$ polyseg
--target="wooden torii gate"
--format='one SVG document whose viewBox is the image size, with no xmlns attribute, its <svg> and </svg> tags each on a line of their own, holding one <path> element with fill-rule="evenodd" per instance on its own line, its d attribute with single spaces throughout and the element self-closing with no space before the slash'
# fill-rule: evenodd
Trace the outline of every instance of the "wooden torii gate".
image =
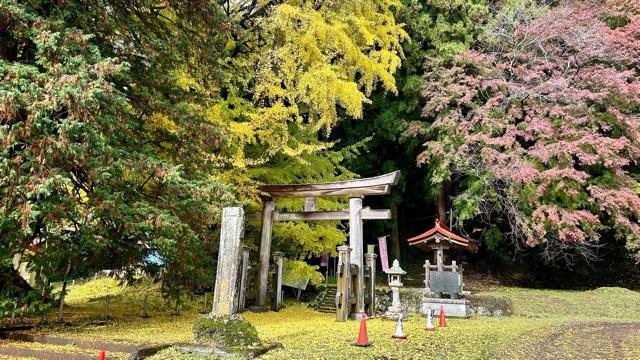
<svg viewBox="0 0 640 360">
<path fill-rule="evenodd" d="M 382 220 L 391 219 L 391 211 L 387 209 L 371 209 L 362 205 L 363 197 L 368 196 L 389 194 L 392 186 L 397 185 L 400 175 L 400 170 L 376 177 L 337 182 L 291 185 L 266 185 L 259 188 L 270 195 L 269 199 L 265 201 L 262 216 L 262 224 L 258 274 L 258 292 L 257 307 L 266 310 L 269 264 L 271 252 L 272 228 L 273 221 L 287 221 L 300 220 L 307 221 L 330 220 L 349 220 L 349 227 L 350 264 L 357 266 L 355 295 L 356 299 L 354 318 L 359 319 L 365 311 L 365 294 L 363 257 L 364 253 L 363 232 L 363 220 Z M 334 196 L 345 196 L 349 198 L 349 209 L 334 211 L 315 211 L 315 198 L 320 197 L 331 197 Z M 276 198 L 305 198 L 304 212 L 296 212 L 282 213 L 275 210 L 275 204 Z"/>
</svg>

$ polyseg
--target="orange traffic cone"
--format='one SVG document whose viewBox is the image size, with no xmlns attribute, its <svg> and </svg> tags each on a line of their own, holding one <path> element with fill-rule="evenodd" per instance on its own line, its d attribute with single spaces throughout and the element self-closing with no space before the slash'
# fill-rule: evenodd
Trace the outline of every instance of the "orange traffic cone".
<svg viewBox="0 0 640 360">
<path fill-rule="evenodd" d="M 99 355 L 98 360 L 106 360 L 106 356 L 105 351 L 100 351 Z"/>
<path fill-rule="evenodd" d="M 444 307 L 441 305 L 440 313 L 439 318 L 439 327 L 446 327 L 447 325 L 445 315 Z"/>
<path fill-rule="evenodd" d="M 366 324 L 366 314 L 362 314 L 361 320 L 360 323 L 360 327 L 359 336 L 357 342 L 352 344 L 352 346 L 365 347 L 371 346 L 371 344 L 368 340 Z"/>
</svg>

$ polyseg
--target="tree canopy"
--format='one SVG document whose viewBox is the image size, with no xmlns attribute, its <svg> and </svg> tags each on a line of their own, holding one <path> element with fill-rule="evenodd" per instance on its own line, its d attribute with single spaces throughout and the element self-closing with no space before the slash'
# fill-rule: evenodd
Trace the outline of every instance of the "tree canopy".
<svg viewBox="0 0 640 360">
<path fill-rule="evenodd" d="M 160 262 L 176 276 L 174 282 L 198 283 L 197 275 L 212 267 L 216 238 L 215 226 L 222 206 L 255 201 L 259 182 L 281 179 L 294 182 L 355 176 L 338 163 L 352 150 L 331 151 L 327 135 L 340 116 L 360 117 L 371 93 L 378 84 L 388 91 L 396 92 L 393 74 L 400 64 L 405 33 L 395 22 L 393 11 L 400 4 L 391 0 L 326 3 L 306 1 L 264 2 L 160 1 L 6 1 L 0 3 L 0 228 L 3 254 L 21 253 L 48 277 L 69 275 L 67 269 L 125 268 Z M 340 230 L 324 228 L 330 243 L 319 247 L 309 242 L 305 243 L 287 224 L 278 233 L 304 246 L 300 257 L 326 252 L 345 238 Z"/>
<path fill-rule="evenodd" d="M 603 239 L 627 246 L 627 254 L 640 254 L 640 179 L 638 163 L 640 152 L 640 9 L 635 2 L 622 0 L 572 1 L 399 0 L 283 1 L 136 0 L 0 0 L 0 269 L 9 267 L 10 258 L 18 253 L 48 279 L 64 279 L 102 269 L 163 268 L 166 292 L 211 287 L 221 207 L 235 205 L 260 210 L 259 184 L 337 181 L 402 169 L 404 176 L 388 204 L 396 219 L 375 229 L 377 236 L 391 231 L 393 255 L 399 258 L 403 233 L 428 224 L 450 206 L 454 229 L 468 234 L 490 251 L 506 245 L 517 251 L 536 247 L 548 262 L 594 260 Z M 347 238 L 341 222 L 312 223 L 279 222 L 274 228 L 274 249 L 283 250 L 304 273 L 303 261 L 332 250 Z M 317 209 L 336 210 L 345 207 L 345 199 L 318 199 Z M 302 200 L 282 200 L 280 210 L 301 211 Z M 257 249 L 257 226 L 248 224 L 246 242 Z"/>
<path fill-rule="evenodd" d="M 435 118 L 426 128 L 416 122 L 410 131 L 416 135 L 423 133 L 432 135 L 418 161 L 432 166 L 437 181 L 452 178 L 463 182 L 463 189 L 454 201 L 459 223 L 480 217 L 494 236 L 503 231 L 517 246 L 542 246 L 546 260 L 570 260 L 576 255 L 593 259 L 599 238 L 609 229 L 637 250 L 640 213 L 637 171 L 640 138 L 638 110 L 639 81 L 638 64 L 640 25 L 636 7 L 622 8 L 609 3 L 562 2 L 553 8 L 528 1 L 508 3 L 487 25 L 481 47 L 463 52 L 444 64 L 428 62 L 423 95 L 428 100 L 422 115 Z"/>
</svg>

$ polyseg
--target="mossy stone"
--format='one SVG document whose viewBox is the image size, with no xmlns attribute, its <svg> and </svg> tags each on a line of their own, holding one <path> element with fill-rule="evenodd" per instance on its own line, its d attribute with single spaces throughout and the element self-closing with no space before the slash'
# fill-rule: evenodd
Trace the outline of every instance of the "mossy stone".
<svg viewBox="0 0 640 360">
<path fill-rule="evenodd" d="M 207 344 L 217 348 L 225 349 L 234 348 L 255 347 L 262 346 L 256 329 L 251 323 L 243 318 L 239 315 L 232 315 L 223 317 L 211 316 L 205 316 L 196 321 L 194 328 L 194 337 L 197 342 Z"/>
</svg>

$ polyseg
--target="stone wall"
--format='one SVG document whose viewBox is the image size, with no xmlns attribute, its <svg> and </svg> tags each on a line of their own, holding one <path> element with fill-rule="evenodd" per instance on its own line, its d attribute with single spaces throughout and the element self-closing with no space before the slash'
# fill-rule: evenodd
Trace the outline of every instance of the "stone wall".
<svg viewBox="0 0 640 360">
<path fill-rule="evenodd" d="M 491 316 L 503 316 L 510 315 L 512 311 L 512 304 L 509 298 L 487 295 L 464 295 L 463 298 L 470 300 L 470 315 Z M 424 288 L 400 288 L 400 299 L 406 313 L 419 313 L 423 302 L 435 294 L 427 292 Z M 391 304 L 391 289 L 386 287 L 382 288 L 376 288 L 376 307 L 378 312 L 384 312 Z"/>
<path fill-rule="evenodd" d="M 421 307 L 421 305 L 424 299 L 428 298 L 428 294 L 424 288 L 400 288 L 400 300 L 406 312 L 411 313 L 418 313 Z M 376 288 L 376 307 L 378 311 L 386 311 L 387 307 L 391 305 L 391 288 Z"/>
</svg>

